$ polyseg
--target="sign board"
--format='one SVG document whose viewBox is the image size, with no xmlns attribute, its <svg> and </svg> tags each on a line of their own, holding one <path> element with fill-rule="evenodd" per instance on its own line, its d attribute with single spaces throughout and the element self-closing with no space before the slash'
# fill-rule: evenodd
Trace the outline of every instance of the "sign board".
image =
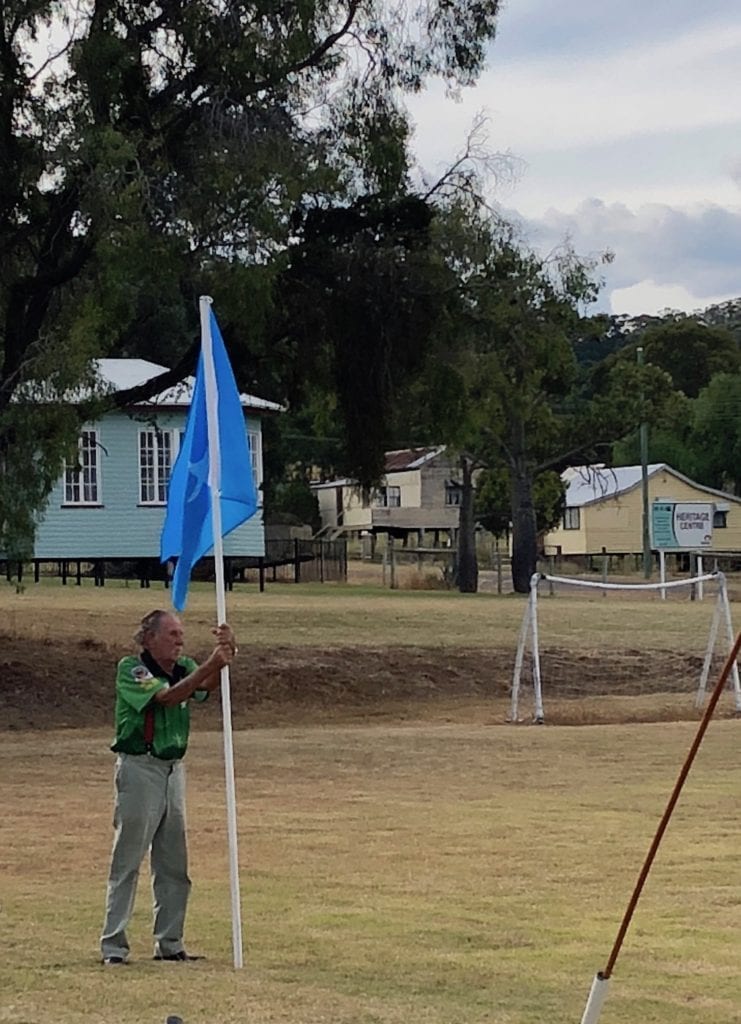
<svg viewBox="0 0 741 1024">
<path fill-rule="evenodd" d="M 712 544 L 712 536 L 714 509 L 713 503 L 693 502 L 675 502 L 668 500 L 654 500 L 651 512 L 651 526 L 652 548 L 660 550 L 689 550 L 708 549 Z"/>
</svg>

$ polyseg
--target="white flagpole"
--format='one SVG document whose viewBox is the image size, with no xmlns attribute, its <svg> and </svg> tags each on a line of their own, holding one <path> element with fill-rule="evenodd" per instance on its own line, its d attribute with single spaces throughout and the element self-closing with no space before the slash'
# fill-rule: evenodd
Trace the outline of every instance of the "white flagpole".
<svg viewBox="0 0 741 1024">
<path fill-rule="evenodd" d="M 218 394 L 213 356 L 210 321 L 211 297 L 201 296 L 200 303 L 201 339 L 203 352 L 209 452 L 209 484 L 211 497 L 216 585 L 217 624 L 226 623 L 226 607 L 220 493 L 221 475 L 221 459 L 218 420 Z M 234 968 L 242 969 L 243 960 L 235 780 L 229 666 L 221 668 L 221 697 L 222 703 L 227 819 L 229 852 Z"/>
</svg>

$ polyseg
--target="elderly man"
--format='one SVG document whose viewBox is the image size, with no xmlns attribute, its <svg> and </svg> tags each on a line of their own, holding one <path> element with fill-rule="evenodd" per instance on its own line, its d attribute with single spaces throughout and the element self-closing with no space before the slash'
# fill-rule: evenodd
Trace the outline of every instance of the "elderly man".
<svg viewBox="0 0 741 1024">
<path fill-rule="evenodd" d="M 132 914 L 140 865 L 149 849 L 154 903 L 154 959 L 169 961 L 197 960 L 185 951 L 182 936 L 191 882 L 188 876 L 185 819 L 185 775 L 182 761 L 188 745 L 190 700 L 203 701 L 219 684 L 221 667 L 229 664 L 237 650 L 232 628 L 224 624 L 213 630 L 217 644 L 202 666 L 183 654 L 183 627 L 176 615 L 157 609 L 143 618 L 135 638 L 141 649 L 139 656 L 126 656 L 119 662 L 116 681 L 116 737 L 111 749 L 118 753 L 115 772 L 114 842 L 107 891 L 106 916 L 100 945 L 104 965 L 124 965 L 130 949 L 125 930 Z"/>
</svg>

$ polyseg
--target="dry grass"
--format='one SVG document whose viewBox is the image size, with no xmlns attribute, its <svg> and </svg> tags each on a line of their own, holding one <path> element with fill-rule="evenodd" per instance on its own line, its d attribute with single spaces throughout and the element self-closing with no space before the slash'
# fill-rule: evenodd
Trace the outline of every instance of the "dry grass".
<svg viewBox="0 0 741 1024">
<path fill-rule="evenodd" d="M 132 929 L 133 963 L 125 969 L 104 969 L 95 963 L 110 835 L 110 755 L 105 754 L 107 735 L 91 732 L 6 736 L 0 754 L 0 805 L 4 810 L 1 897 L 0 1021 L 8 1024 L 161 1024 L 168 1013 L 179 1013 L 187 1024 L 321 1024 L 571 1024 L 580 1018 L 593 972 L 605 964 L 629 892 L 694 727 L 678 725 L 543 729 L 488 728 L 482 725 L 269 729 L 237 734 L 236 744 L 247 967 L 242 973 L 232 971 L 219 735 L 197 733 L 189 756 L 192 869 L 195 884 L 188 929 L 191 947 L 210 956 L 203 965 L 162 965 L 150 963 L 148 895 L 143 883 Z M 741 918 L 737 768 L 740 725 L 725 721 L 712 725 L 631 930 L 602 1018 L 604 1024 L 728 1024 L 741 1020 L 737 951 Z"/>
<path fill-rule="evenodd" d="M 397 645 L 468 648 L 515 648 L 525 603 L 521 596 L 463 595 L 453 592 L 388 591 L 377 588 L 328 585 L 285 585 L 270 586 L 263 595 L 250 585 L 228 595 L 229 617 L 244 643 L 327 647 Z M 604 598 L 599 594 L 590 598 L 558 596 L 543 598 L 540 603 L 541 634 L 554 644 L 582 649 L 618 650 L 625 645 L 638 648 L 682 649 L 690 636 L 707 637 L 713 602 L 662 602 L 655 598 Z M 147 590 L 108 583 L 103 589 L 88 585 L 83 586 L 31 585 L 19 596 L 10 585 L 0 586 L 0 620 L 5 631 L 34 639 L 58 636 L 102 640 L 117 648 L 130 644 L 136 621 L 151 607 L 169 607 L 169 592 L 157 584 Z M 211 585 L 193 585 L 184 619 L 190 634 L 202 636 L 214 620 L 214 597 Z"/>
<path fill-rule="evenodd" d="M 131 931 L 134 963 L 122 970 L 104 969 L 95 962 L 110 844 L 111 762 L 108 731 L 4 733 L 0 755 L 0 1023 L 17 1024 L 161 1024 L 168 1013 L 179 1013 L 187 1024 L 568 1024 L 579 1020 L 594 971 L 604 966 L 628 895 L 695 727 L 692 723 L 547 728 L 501 728 L 507 703 L 444 699 L 406 706 L 403 725 L 373 717 L 385 709 L 359 706 L 357 724 L 304 725 L 296 711 L 292 724 L 235 734 L 247 968 L 232 971 L 220 735 L 197 728 L 189 754 L 192 873 L 196 882 L 187 932 L 191 947 L 210 956 L 202 965 L 155 965 L 150 959 L 148 894 L 143 886 Z M 601 1020 L 606 1024 L 741 1024 L 736 942 L 741 921 L 737 764 L 741 722 L 713 723 L 635 919 Z M 250 587 L 229 596 L 230 615 L 244 645 L 327 649 L 416 645 L 444 655 L 465 649 L 513 651 L 524 603 L 519 598 L 286 586 L 259 595 Z M 80 638 L 120 650 L 142 612 L 168 601 L 162 589 L 48 587 L 0 588 L 2 630 L 29 641 Z M 543 598 L 540 622 L 558 644 L 619 654 L 623 647 L 672 650 L 705 633 L 712 606 Z M 603 716 L 648 719 L 662 715 L 660 695 L 549 703 L 550 720 L 592 722 Z M 201 636 L 214 617 L 211 590 L 195 587 L 185 619 L 190 635 Z"/>
</svg>

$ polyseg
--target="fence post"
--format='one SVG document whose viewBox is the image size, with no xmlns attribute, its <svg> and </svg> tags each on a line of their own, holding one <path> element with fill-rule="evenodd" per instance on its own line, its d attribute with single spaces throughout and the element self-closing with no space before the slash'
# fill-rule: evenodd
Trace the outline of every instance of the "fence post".
<svg viewBox="0 0 741 1024">
<path fill-rule="evenodd" d="M 320 582 L 323 583 L 324 581 L 324 572 L 325 568 L 324 561 L 324 541 L 320 539 L 318 543 L 319 543 L 319 555 L 320 577 Z"/>
<path fill-rule="evenodd" d="M 389 534 L 388 539 L 389 569 L 390 589 L 396 589 L 396 575 L 395 552 L 395 543 L 393 535 Z"/>
<path fill-rule="evenodd" d="M 300 581 L 300 565 L 299 542 L 298 538 L 294 538 L 294 580 L 297 585 Z"/>
</svg>

